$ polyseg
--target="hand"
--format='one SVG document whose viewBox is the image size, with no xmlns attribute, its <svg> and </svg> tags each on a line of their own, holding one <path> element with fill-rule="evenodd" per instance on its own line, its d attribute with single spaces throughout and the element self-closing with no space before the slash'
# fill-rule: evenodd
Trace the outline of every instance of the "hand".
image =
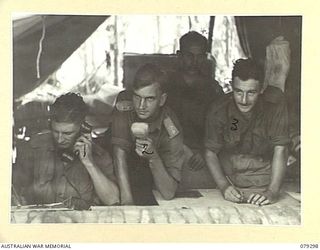
<svg viewBox="0 0 320 250">
<path fill-rule="evenodd" d="M 241 203 L 243 200 L 243 193 L 239 190 L 235 188 L 236 187 L 229 185 L 223 192 L 224 199 L 228 200 L 229 201 L 237 203 Z"/>
<path fill-rule="evenodd" d="M 301 145 L 301 141 L 299 133 L 298 135 L 294 136 L 291 141 L 291 146 L 290 150 L 293 152 L 297 153 L 300 149 Z"/>
<path fill-rule="evenodd" d="M 196 171 L 200 170 L 205 167 L 205 163 L 206 164 L 202 156 L 199 152 L 195 152 L 189 160 L 188 163 L 188 168 L 192 171 Z"/>
<path fill-rule="evenodd" d="M 93 163 L 92 150 L 92 141 L 90 136 L 81 135 L 77 140 L 74 146 L 74 151 L 79 153 L 78 154 L 79 158 L 82 163 L 86 166 Z"/>
<path fill-rule="evenodd" d="M 247 201 L 247 203 L 249 203 L 257 205 L 262 206 L 266 205 L 271 204 L 277 201 L 278 197 L 278 193 L 275 193 L 270 190 L 266 190 L 261 193 L 252 193 L 249 197 Z"/>
<path fill-rule="evenodd" d="M 156 155 L 156 151 L 152 140 L 151 138 L 144 138 L 146 139 L 137 138 L 136 141 L 136 148 L 135 150 L 138 155 L 144 158 L 149 159 L 155 156 Z"/>
<path fill-rule="evenodd" d="M 86 201 L 77 197 L 72 197 L 71 200 L 71 207 L 75 210 L 88 210 L 90 208 L 90 204 Z"/>
</svg>

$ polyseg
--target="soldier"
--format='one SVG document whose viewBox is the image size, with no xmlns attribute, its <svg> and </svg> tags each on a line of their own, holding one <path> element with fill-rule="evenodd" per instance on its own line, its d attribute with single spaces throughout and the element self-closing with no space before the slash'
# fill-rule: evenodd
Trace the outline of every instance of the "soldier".
<svg viewBox="0 0 320 250">
<path fill-rule="evenodd" d="M 232 81 L 233 93 L 221 102 L 213 104 L 207 116 L 205 145 L 206 149 L 206 161 L 217 185 L 225 199 L 234 202 L 246 202 L 258 205 L 266 205 L 275 202 L 279 196 L 280 189 L 285 173 L 287 159 L 288 129 L 288 114 L 284 96 L 278 97 L 282 92 L 274 87 L 268 87 L 261 95 L 262 83 L 262 72 L 252 59 L 240 59 L 235 62 L 232 74 Z M 250 191 L 246 198 L 239 188 L 261 189 L 261 192 Z"/>
<path fill-rule="evenodd" d="M 22 152 L 18 153 L 17 166 L 13 172 L 13 185 L 17 187 L 24 204 L 40 204 L 60 202 L 64 201 L 70 198 L 76 209 L 86 209 L 95 204 L 113 205 L 119 202 L 119 193 L 114 177 L 112 160 L 109 154 L 96 144 L 92 142 L 90 131 L 85 131 L 84 128 L 87 107 L 81 96 L 73 93 L 69 93 L 59 97 L 50 107 L 50 131 L 45 131 L 37 134 L 31 138 L 30 147 L 26 149 Z"/>
<path fill-rule="evenodd" d="M 195 31 L 192 31 L 187 33 L 180 38 L 180 50 L 177 51 L 179 65 L 180 67 L 169 76 L 168 95 L 168 104 L 176 114 L 181 124 L 183 130 L 185 149 L 185 161 L 182 174 L 181 189 L 214 187 L 213 182 L 204 159 L 204 148 L 203 143 L 204 137 L 205 119 L 207 111 L 211 103 L 224 94 L 217 81 L 214 80 L 208 70 L 207 51 L 208 43 L 206 38 Z"/>
<path fill-rule="evenodd" d="M 154 188 L 160 192 L 164 199 L 172 199 L 175 195 L 176 190 L 180 179 L 180 175 L 183 159 L 183 147 L 182 136 L 179 123 L 173 112 L 165 105 L 167 96 L 165 89 L 165 75 L 154 65 L 150 64 L 146 64 L 139 69 L 135 76 L 132 91 L 128 90 L 121 92 L 117 98 L 116 107 L 113 114 L 112 127 L 112 142 L 114 147 L 113 152 L 114 161 L 117 173 L 121 199 L 121 204 L 150 205 L 157 204 L 153 195 L 152 190 Z"/>
</svg>

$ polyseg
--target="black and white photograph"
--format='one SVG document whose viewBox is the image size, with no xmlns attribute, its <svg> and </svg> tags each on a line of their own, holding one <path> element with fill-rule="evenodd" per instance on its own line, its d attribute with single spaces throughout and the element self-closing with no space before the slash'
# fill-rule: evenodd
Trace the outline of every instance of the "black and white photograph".
<svg viewBox="0 0 320 250">
<path fill-rule="evenodd" d="M 183 15 L 179 14 L 155 15 L 97 15 L 14 12 L 12 16 L 12 104 L 11 199 L 10 224 L 74 223 L 115 224 L 274 225 L 298 226 L 302 225 L 301 180 L 300 142 L 301 128 L 301 89 L 302 15 Z"/>
</svg>

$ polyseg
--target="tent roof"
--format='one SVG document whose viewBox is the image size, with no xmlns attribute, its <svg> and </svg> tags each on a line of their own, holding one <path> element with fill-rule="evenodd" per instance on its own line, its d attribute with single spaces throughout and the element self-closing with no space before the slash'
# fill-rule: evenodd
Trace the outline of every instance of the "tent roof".
<svg viewBox="0 0 320 250">
<path fill-rule="evenodd" d="M 64 15 L 38 15 L 30 16 L 26 15 L 21 17 L 14 18 L 13 23 L 13 97 L 17 98 L 29 92 L 41 83 L 51 74 L 58 69 L 61 64 L 97 29 L 99 25 L 105 21 L 108 16 L 86 16 Z M 42 44 L 42 51 L 39 64 L 40 74 L 40 79 L 37 78 L 37 57 L 39 49 L 39 42 L 41 38 L 43 30 L 43 23 L 45 26 L 45 35 Z"/>
</svg>

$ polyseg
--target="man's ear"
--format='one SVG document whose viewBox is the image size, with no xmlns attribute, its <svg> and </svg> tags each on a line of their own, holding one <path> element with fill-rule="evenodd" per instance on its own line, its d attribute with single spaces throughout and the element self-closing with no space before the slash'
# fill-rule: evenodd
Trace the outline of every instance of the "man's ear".
<svg viewBox="0 0 320 250">
<path fill-rule="evenodd" d="M 260 95 L 263 94 L 264 90 L 265 90 L 264 87 L 264 82 L 260 82 L 259 85 L 259 89 L 260 87 L 259 93 Z"/>
<path fill-rule="evenodd" d="M 161 94 L 160 103 L 160 107 L 161 107 L 165 104 L 167 97 L 167 93 L 163 93 Z"/>
</svg>

